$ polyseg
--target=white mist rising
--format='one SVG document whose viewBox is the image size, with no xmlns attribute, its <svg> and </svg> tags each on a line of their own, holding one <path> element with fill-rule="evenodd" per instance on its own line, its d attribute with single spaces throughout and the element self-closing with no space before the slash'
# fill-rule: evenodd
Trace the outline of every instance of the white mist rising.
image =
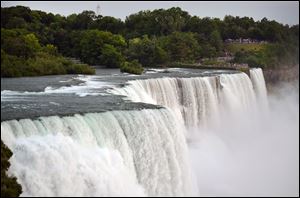
<svg viewBox="0 0 300 198">
<path fill-rule="evenodd" d="M 223 112 L 221 116 L 221 122 L 208 130 L 206 129 L 200 130 L 190 139 L 194 140 L 190 143 L 190 157 L 198 189 L 200 196 L 299 196 L 299 87 L 285 85 L 269 96 L 269 110 L 261 108 L 257 111 L 233 112 Z"/>
</svg>

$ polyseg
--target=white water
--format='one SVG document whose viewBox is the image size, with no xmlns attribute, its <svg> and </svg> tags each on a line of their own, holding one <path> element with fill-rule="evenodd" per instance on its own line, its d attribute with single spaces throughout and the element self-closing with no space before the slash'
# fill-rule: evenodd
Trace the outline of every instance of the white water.
<svg viewBox="0 0 300 198">
<path fill-rule="evenodd" d="M 81 75 L 78 77 L 76 77 L 74 78 L 82 81 L 84 82 L 77 85 L 69 86 L 65 86 L 57 88 L 50 87 L 46 87 L 44 91 L 45 94 L 60 93 L 73 93 L 77 95 L 78 96 L 83 97 L 91 95 L 97 96 L 95 95 L 101 95 L 103 94 L 96 91 L 103 88 L 113 87 L 115 86 L 110 83 L 101 81 L 95 79 L 95 77 L 91 76 L 81 76 Z"/>
<path fill-rule="evenodd" d="M 223 74 L 219 76 L 211 77 L 179 78 L 164 78 L 144 80 L 138 80 L 130 81 L 128 86 L 114 89 L 110 92 L 117 94 L 127 96 L 127 98 L 135 102 L 141 102 L 161 105 L 170 108 L 175 113 L 178 118 L 183 118 L 187 127 L 192 128 L 204 127 L 209 126 L 209 122 L 213 120 L 214 124 L 218 121 L 218 117 L 222 109 L 226 109 L 227 111 L 231 112 L 255 108 L 256 102 L 254 90 L 251 81 L 247 75 L 243 73 L 238 73 L 236 74 Z"/>
<path fill-rule="evenodd" d="M 260 108 L 268 105 L 263 72 L 259 69 L 251 70 L 251 80 L 245 73 L 228 74 L 212 77 L 182 78 L 166 78 L 130 81 L 126 87 L 113 89 L 112 93 L 124 95 L 132 101 L 162 105 L 168 108 L 153 110 L 129 111 L 114 111 L 103 113 L 92 113 L 67 117 L 43 117 L 37 120 L 24 119 L 19 121 L 7 121 L 1 123 L 1 138 L 13 151 L 9 173 L 17 177 L 23 188 L 23 196 L 161 196 L 177 196 L 200 195 L 205 196 L 274 195 L 297 195 L 297 174 L 295 167 L 299 166 L 299 158 L 295 157 L 295 148 L 299 147 L 297 127 L 288 127 L 298 121 L 299 115 L 294 112 L 293 120 L 288 119 L 289 114 L 274 117 L 269 113 L 261 113 L 269 108 Z M 280 114 L 282 108 L 272 113 Z M 189 149 L 187 144 L 186 137 L 188 137 Z M 277 145 L 286 148 L 281 150 Z M 285 136 L 281 133 L 286 130 Z"/>
<path fill-rule="evenodd" d="M 23 188 L 23 196 L 51 195 L 60 196 L 66 195 L 89 196 L 126 195 L 141 195 L 141 186 L 134 191 L 134 187 L 138 181 L 145 190 L 145 194 L 152 196 L 156 195 L 169 196 L 186 196 L 191 194 L 190 184 L 187 146 L 183 135 L 184 127 L 177 123 L 172 114 L 164 108 L 160 110 L 122 111 L 115 111 L 103 113 L 92 113 L 61 118 L 56 116 L 50 117 L 42 117 L 38 120 L 23 119 L 19 121 L 6 121 L 1 123 L 1 139 L 13 150 L 12 167 L 8 170 L 11 174 L 16 175 Z M 116 153 L 111 157 L 117 160 L 116 167 L 110 167 L 110 159 L 103 155 L 103 149 L 107 149 L 107 153 Z M 123 187 L 123 191 L 113 184 L 116 179 L 118 180 L 118 185 Z M 72 183 L 79 188 L 75 195 Z M 75 177 L 69 181 L 65 182 L 65 177 Z M 105 181 L 109 189 L 103 190 Z M 106 178 L 116 174 L 116 178 Z M 94 177 L 90 176 L 95 168 Z M 86 179 L 87 185 L 81 185 Z M 91 163 L 94 154 L 95 162 Z M 116 172 L 120 166 L 122 169 Z M 98 175 L 99 179 L 93 178 Z M 103 165 L 100 162 L 104 159 Z M 105 167 L 104 171 L 100 167 Z M 91 187 L 95 189 L 90 191 Z"/>
<path fill-rule="evenodd" d="M 115 86 L 111 83 L 100 81 L 95 79 L 95 77 L 86 75 L 87 76 L 79 75 L 77 77 L 73 77 L 71 80 L 73 79 L 83 81 L 83 82 L 77 85 L 67 86 L 57 87 L 53 87 L 49 86 L 44 89 L 44 91 L 38 92 L 20 91 L 2 90 L 1 93 L 1 101 L 24 101 L 29 96 L 39 95 L 60 94 L 74 94 L 80 97 L 83 97 L 91 95 L 95 96 L 99 95 L 103 95 L 103 93 L 96 90 L 107 88 L 109 87 L 113 87 Z M 63 83 L 68 81 L 59 81 Z"/>
<path fill-rule="evenodd" d="M 260 107 L 267 108 L 268 106 L 267 93 L 266 86 L 262 70 L 260 69 L 251 69 L 250 71 L 250 75 L 253 85 L 254 88 L 256 92 L 256 96 L 260 105 Z"/>
<path fill-rule="evenodd" d="M 76 142 L 71 138 L 58 133 L 57 135 L 35 136 L 28 138 L 18 138 L 13 149 L 14 155 L 10 161 L 12 165 L 9 170 L 11 174 L 15 175 L 22 186 L 23 191 L 22 196 L 30 197 L 33 196 L 47 197 L 60 196 L 114 196 L 145 196 L 144 190 L 137 182 L 126 166 L 124 165 L 123 160 L 118 151 L 109 149 L 101 148 L 94 146 L 86 147 Z"/>
</svg>

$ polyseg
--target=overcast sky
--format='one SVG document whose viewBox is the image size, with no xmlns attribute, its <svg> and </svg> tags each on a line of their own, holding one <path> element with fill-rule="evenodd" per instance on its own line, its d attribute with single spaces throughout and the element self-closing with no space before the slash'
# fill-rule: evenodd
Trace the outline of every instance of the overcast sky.
<svg viewBox="0 0 300 198">
<path fill-rule="evenodd" d="M 73 13 L 79 13 L 85 10 L 90 10 L 97 11 L 97 6 L 100 5 L 100 14 L 104 16 L 111 16 L 125 20 L 126 16 L 141 10 L 151 10 L 161 8 L 179 7 L 188 12 L 192 15 L 196 15 L 202 17 L 215 17 L 223 19 L 224 15 L 243 16 L 253 17 L 255 20 L 259 20 L 266 16 L 269 19 L 275 20 L 281 23 L 290 25 L 299 24 L 299 1 L 283 1 L 279 2 L 263 1 L 256 2 L 250 1 L 238 2 L 234 1 L 220 2 L 217 1 L 213 2 L 204 1 L 200 2 L 190 1 L 134 1 L 59 1 L 46 1 L 42 2 L 26 1 L 1 1 L 1 7 L 6 7 L 18 5 L 27 6 L 34 10 L 39 10 L 67 16 Z"/>
</svg>

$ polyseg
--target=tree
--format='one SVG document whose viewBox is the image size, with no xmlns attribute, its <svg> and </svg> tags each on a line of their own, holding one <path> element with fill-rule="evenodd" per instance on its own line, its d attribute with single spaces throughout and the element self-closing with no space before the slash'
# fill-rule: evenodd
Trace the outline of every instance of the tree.
<svg viewBox="0 0 300 198">
<path fill-rule="evenodd" d="M 77 15 L 75 14 L 73 14 L 67 17 L 67 21 L 69 28 L 73 29 L 78 30 L 88 29 L 92 24 L 95 19 L 96 21 L 96 16 L 94 12 L 92 11 L 83 11 L 83 12 Z"/>
<path fill-rule="evenodd" d="M 28 34 L 23 37 L 25 45 L 26 45 L 25 50 L 26 50 L 28 55 L 26 56 L 34 56 L 35 53 L 41 49 L 41 47 L 39 43 L 39 41 L 34 34 L 30 33 L 32 34 Z"/>
<path fill-rule="evenodd" d="M 142 11 L 131 15 L 126 18 L 125 22 L 127 30 L 127 37 L 130 38 L 139 37 L 145 35 L 154 35 L 158 36 L 171 34 L 176 31 L 182 31 L 186 24 L 186 21 L 191 17 L 188 13 L 182 10 L 178 7 L 174 7 L 166 10 L 162 9 L 157 9 L 153 11 Z"/>
<path fill-rule="evenodd" d="M 182 31 L 182 30 L 186 24 L 186 22 L 190 17 L 188 13 L 184 11 L 180 10 L 182 9 L 178 7 L 172 7 L 172 8 L 165 10 L 161 9 L 157 10 L 154 10 L 152 13 L 155 20 L 159 27 L 158 26 L 159 35 L 167 35 L 172 33 L 176 31 Z"/>
<path fill-rule="evenodd" d="M 145 10 L 128 16 L 124 22 L 113 17 L 97 15 L 92 11 L 84 11 L 79 14 L 72 14 L 66 17 L 56 14 L 33 10 L 21 6 L 6 8 L 1 8 L 1 48 L 6 54 L 5 63 L 14 65 L 12 71 L 21 65 L 22 60 L 34 59 L 42 52 L 50 56 L 56 57 L 60 53 L 66 56 L 76 57 L 89 64 L 98 64 L 117 67 L 125 60 L 131 61 L 137 59 L 143 66 L 155 66 L 171 61 L 193 62 L 201 58 L 218 56 L 223 49 L 223 40 L 230 39 L 249 38 L 259 40 L 265 40 L 277 46 L 258 54 L 246 54 L 252 57 L 250 62 L 274 63 L 279 62 L 299 63 L 299 25 L 291 27 L 265 18 L 259 21 L 254 21 L 253 18 L 243 17 L 225 16 L 223 20 L 215 18 L 191 16 L 185 11 L 177 7 L 166 9 Z M 40 64 L 44 62 L 50 65 L 51 61 L 40 60 Z M 76 71 L 75 67 L 69 70 Z M 27 65 L 35 65 L 30 63 Z"/>
<path fill-rule="evenodd" d="M 41 46 L 37 37 L 32 33 L 28 33 L 22 30 L 16 29 L 11 30 L 1 29 L 1 77 L 14 77 L 27 76 L 46 75 L 50 75 L 72 73 L 81 73 L 92 74 L 96 72 L 87 65 L 74 64 L 61 56 L 54 45 L 48 44 L 45 46 Z"/>
<path fill-rule="evenodd" d="M 149 66 L 156 66 L 157 64 L 161 64 L 166 62 L 167 60 L 167 55 L 166 51 L 161 48 L 156 40 L 154 39 L 150 40 L 148 36 L 144 36 L 141 38 L 137 38 L 129 40 L 129 44 L 127 52 L 127 55 L 130 61 L 131 60 L 137 59 L 143 66 L 151 67 Z"/>
<path fill-rule="evenodd" d="M 122 59 L 119 59 L 119 55 L 121 55 L 121 50 L 125 47 L 126 43 L 124 38 L 123 37 L 119 35 L 115 35 L 109 32 L 105 32 L 97 30 L 86 30 L 88 31 L 84 31 L 80 41 L 79 47 L 80 49 L 80 55 L 79 55 L 82 60 L 87 63 L 97 65 L 102 65 L 108 63 L 107 57 L 111 57 L 115 56 L 118 57 L 118 58 L 117 62 L 121 60 Z M 117 66 L 120 64 L 113 64 L 111 65 L 107 65 L 110 66 Z M 114 61 L 112 60 L 109 62 L 111 63 Z M 104 52 L 107 54 L 102 54 Z M 104 45 L 107 44 L 109 45 Z"/>
<path fill-rule="evenodd" d="M 124 34 L 125 28 L 125 24 L 119 19 L 113 18 L 115 17 L 106 16 L 104 17 L 98 18 L 98 19 L 94 21 L 94 22 L 91 26 L 92 29 L 96 29 L 104 31 L 108 31 L 115 34 Z"/>
<path fill-rule="evenodd" d="M 170 60 L 174 61 L 191 62 L 192 62 L 199 58 L 200 47 L 195 37 L 195 34 L 191 33 L 175 32 L 174 33 L 161 39 L 161 44 L 163 47 L 163 49 L 167 51 L 170 58 Z"/>
<path fill-rule="evenodd" d="M 28 57 L 32 57 L 40 48 L 40 46 L 38 40 L 34 34 L 30 33 L 31 34 L 26 34 L 26 32 L 21 30 L 15 29 L 11 30 L 1 29 L 1 47 L 6 53 L 17 56 L 28 58 Z"/>
<path fill-rule="evenodd" d="M 17 28 L 26 28 L 27 24 L 25 20 L 23 18 L 17 17 L 13 17 L 9 18 L 9 20 L 6 26 L 6 27 L 10 29 Z"/>
<path fill-rule="evenodd" d="M 119 68 L 124 61 L 125 59 L 121 53 L 113 46 L 109 44 L 104 44 L 104 45 L 101 51 L 101 55 L 100 57 L 102 65 L 104 65 L 108 67 L 115 67 Z"/>
<path fill-rule="evenodd" d="M 222 50 L 223 42 L 221 38 L 220 33 L 216 30 L 214 30 L 210 35 L 209 40 L 212 46 L 216 48 L 217 51 L 221 51 Z"/>
<path fill-rule="evenodd" d="M 49 54 L 54 56 L 57 55 L 58 55 L 58 53 L 57 49 L 54 45 L 50 44 L 47 44 L 43 49 L 43 51 Z"/>
</svg>

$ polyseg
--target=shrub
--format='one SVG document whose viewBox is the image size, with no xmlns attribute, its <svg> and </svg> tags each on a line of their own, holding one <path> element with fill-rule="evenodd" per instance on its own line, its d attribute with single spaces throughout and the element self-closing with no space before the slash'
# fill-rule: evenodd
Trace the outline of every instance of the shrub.
<svg viewBox="0 0 300 198">
<path fill-rule="evenodd" d="M 1 77 L 10 77 L 33 76 L 47 75 L 70 74 L 95 74 L 95 70 L 88 65 L 84 64 L 75 64 L 61 56 L 54 56 L 44 52 L 37 53 L 36 57 L 27 59 L 14 56 L 6 54 L 2 49 L 1 54 Z"/>
<path fill-rule="evenodd" d="M 89 75 L 95 74 L 95 69 L 92 68 L 86 64 L 70 64 L 72 65 L 68 65 L 66 69 L 68 74 L 91 74 Z"/>
<path fill-rule="evenodd" d="M 141 65 L 137 60 L 135 60 L 128 62 L 126 61 L 122 64 L 120 68 L 121 72 L 125 72 L 139 75 L 143 73 L 144 69 Z"/>
</svg>

